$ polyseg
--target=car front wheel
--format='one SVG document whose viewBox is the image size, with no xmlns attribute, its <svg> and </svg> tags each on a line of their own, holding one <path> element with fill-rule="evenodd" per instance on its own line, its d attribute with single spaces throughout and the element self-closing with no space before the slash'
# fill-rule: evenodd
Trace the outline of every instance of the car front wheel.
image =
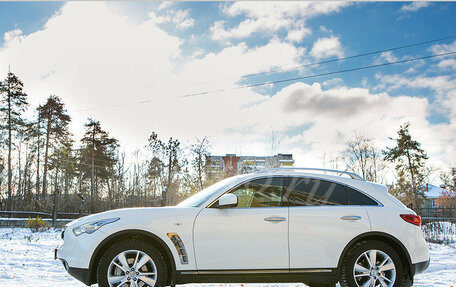
<svg viewBox="0 0 456 287">
<path fill-rule="evenodd" d="M 108 249 L 103 255 L 100 260 L 97 271 L 97 276 L 99 287 L 160 287 L 165 286 L 167 279 L 167 273 L 165 261 L 159 251 L 152 245 L 142 241 L 132 239 L 119 242 Z"/>
<path fill-rule="evenodd" d="M 396 287 L 403 286 L 404 268 L 401 260 L 396 251 L 389 245 L 379 241 L 363 241 L 359 242 L 350 248 L 343 260 L 340 273 L 340 285 L 343 287 L 362 287 L 366 286 L 377 287 Z"/>
</svg>

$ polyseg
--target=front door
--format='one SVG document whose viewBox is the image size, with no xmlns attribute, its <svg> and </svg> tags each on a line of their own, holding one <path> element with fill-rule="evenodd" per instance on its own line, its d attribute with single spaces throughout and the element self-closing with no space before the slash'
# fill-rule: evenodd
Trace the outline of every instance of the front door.
<svg viewBox="0 0 456 287">
<path fill-rule="evenodd" d="M 282 207 L 283 185 L 284 178 L 280 177 L 272 177 L 253 180 L 229 191 L 238 196 L 238 206 L 231 208 L 218 208 L 216 203 L 202 210 L 196 219 L 194 227 L 194 236 L 195 254 L 198 271 L 211 270 L 249 270 L 279 269 L 288 270 L 289 266 L 288 243 L 288 207 Z"/>
</svg>

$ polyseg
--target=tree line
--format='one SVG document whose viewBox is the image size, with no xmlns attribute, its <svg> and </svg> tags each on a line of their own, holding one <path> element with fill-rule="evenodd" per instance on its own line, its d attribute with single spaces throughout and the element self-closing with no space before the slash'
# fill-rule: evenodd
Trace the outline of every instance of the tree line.
<svg viewBox="0 0 456 287">
<path fill-rule="evenodd" d="M 120 148 L 119 141 L 108 133 L 97 120 L 89 118 L 84 125 L 85 132 L 82 138 L 77 141 L 69 129 L 71 119 L 61 98 L 51 94 L 44 103 L 35 108 L 33 119 L 27 119 L 24 115 L 29 108 L 28 96 L 24 91 L 23 83 L 14 73 L 9 72 L 6 78 L 0 82 L 0 209 L 9 211 L 14 210 L 50 212 L 84 212 L 93 213 L 114 208 L 138 206 L 161 206 L 174 204 L 190 194 L 207 186 L 211 181 L 206 175 L 206 158 L 209 154 L 210 145 L 207 138 L 199 139 L 188 147 L 184 147 L 178 139 L 163 140 L 153 131 L 149 137 L 147 147 L 136 151 L 131 158 L 132 163 L 127 166 L 125 160 L 126 154 Z M 82 197 L 85 203 L 80 211 Z"/>
<path fill-rule="evenodd" d="M 115 208 L 141 206 L 162 206 L 174 204 L 225 176 L 221 173 L 210 179 L 206 171 L 206 158 L 210 153 L 210 144 L 207 138 L 198 139 L 192 144 L 184 146 L 177 138 L 161 139 L 157 133 L 151 131 L 147 146 L 135 151 L 126 164 L 126 154 L 120 148 L 119 141 L 110 135 L 97 120 L 89 118 L 84 125 L 85 132 L 79 140 L 69 131 L 71 119 L 61 98 L 51 94 L 45 102 L 34 109 L 33 117 L 28 119 L 24 115 L 29 108 L 28 98 L 21 80 L 13 72 L 9 72 L 0 85 L 0 210 L 14 210 L 52 212 L 77 212 L 92 213 Z M 418 210 L 425 198 L 423 187 L 431 174 L 437 172 L 426 164 L 428 157 L 421 144 L 410 136 L 410 123 L 404 123 L 399 129 L 395 138 L 390 138 L 394 145 L 380 150 L 371 138 L 361 134 L 355 134 L 345 145 L 345 150 L 330 160 L 333 168 L 356 172 L 369 181 L 384 183 L 387 172 L 392 171 L 396 180 L 389 186 L 390 192 L 406 204 Z M 456 191 L 456 166 L 440 173 L 441 180 L 450 191 Z M 279 142 L 276 136 L 271 133 L 271 153 L 277 150 Z M 447 200 L 441 202 L 454 202 L 454 193 L 448 192 Z M 343 162 L 338 166 L 340 158 Z M 80 204 L 84 197 L 84 205 Z"/>
</svg>

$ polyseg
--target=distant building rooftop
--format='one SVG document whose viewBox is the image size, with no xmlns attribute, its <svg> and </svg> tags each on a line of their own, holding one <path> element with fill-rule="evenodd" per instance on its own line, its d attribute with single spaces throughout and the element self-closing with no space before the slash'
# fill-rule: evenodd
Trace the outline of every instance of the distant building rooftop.
<svg viewBox="0 0 456 287">
<path fill-rule="evenodd" d="M 444 192 L 448 192 L 449 191 L 443 188 L 430 184 L 426 184 L 425 187 L 424 193 L 427 198 L 430 199 L 435 199 L 441 196 Z"/>
</svg>

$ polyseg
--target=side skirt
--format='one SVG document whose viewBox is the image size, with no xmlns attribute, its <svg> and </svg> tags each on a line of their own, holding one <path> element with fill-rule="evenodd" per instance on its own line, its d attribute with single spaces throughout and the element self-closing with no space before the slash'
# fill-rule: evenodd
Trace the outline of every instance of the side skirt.
<svg viewBox="0 0 456 287">
<path fill-rule="evenodd" d="M 298 282 L 331 284 L 338 282 L 338 274 L 336 269 L 281 269 L 277 270 L 211 270 L 189 271 L 177 271 L 176 284 L 197 283 L 294 283 Z"/>
</svg>

